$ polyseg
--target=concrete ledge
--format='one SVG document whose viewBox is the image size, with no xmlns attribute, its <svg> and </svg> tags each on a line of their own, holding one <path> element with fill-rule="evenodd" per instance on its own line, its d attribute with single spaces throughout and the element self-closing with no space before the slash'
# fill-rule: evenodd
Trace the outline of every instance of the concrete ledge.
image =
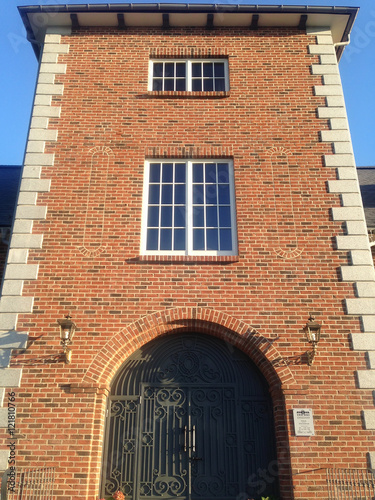
<svg viewBox="0 0 375 500">
<path fill-rule="evenodd" d="M 364 428 L 370 430 L 375 429 L 375 410 L 364 410 L 363 412 Z"/>
<path fill-rule="evenodd" d="M 4 368 L 0 368 L 0 378 L 3 387 L 8 387 L 13 388 L 18 387 L 20 386 L 22 371 L 21 369 Z"/>
<path fill-rule="evenodd" d="M 370 452 L 368 453 L 368 457 L 369 467 L 374 470 L 375 470 L 375 452 Z"/>
<path fill-rule="evenodd" d="M 333 145 L 333 149 L 335 154 L 353 154 L 352 144 L 349 142 L 334 142 Z"/>
<path fill-rule="evenodd" d="M 339 180 L 357 180 L 357 173 L 355 167 L 351 166 L 344 166 L 340 167 L 340 166 L 335 168 L 337 168 L 337 175 Z"/>
<path fill-rule="evenodd" d="M 367 236 L 361 236 L 336 236 L 336 242 L 338 250 L 350 250 L 354 249 L 369 250 L 369 241 Z"/>
<path fill-rule="evenodd" d="M 41 128 L 34 128 L 30 130 L 29 136 L 29 140 L 42 141 L 56 141 L 58 132 L 57 130 L 48 130 Z"/>
<path fill-rule="evenodd" d="M 25 249 L 10 249 L 8 253 L 8 257 L 7 262 L 10 264 L 26 264 L 28 259 L 28 255 L 29 253 L 27 248 Z M 14 234 L 12 238 L 14 238 Z"/>
<path fill-rule="evenodd" d="M 332 118 L 328 121 L 330 121 L 330 128 L 332 129 L 343 130 L 347 130 L 349 127 L 347 119 L 343 118 Z M 354 162 L 354 158 L 353 156 L 353 160 Z"/>
<path fill-rule="evenodd" d="M 17 219 L 31 219 L 35 220 L 40 219 L 45 219 L 47 214 L 47 207 L 45 206 L 33 206 L 23 205 L 17 207 L 15 217 Z"/>
<path fill-rule="evenodd" d="M 327 155 L 328 154 L 324 155 L 324 160 L 325 166 L 330 167 L 355 167 L 355 163 L 354 156 L 351 154 L 337 154 Z"/>
<path fill-rule="evenodd" d="M 28 333 L 24 333 L 13 330 L 8 331 L 0 331 L 0 348 L 5 349 L 22 349 L 26 347 L 28 339 Z"/>
<path fill-rule="evenodd" d="M 46 73 L 51 74 L 49 73 L 58 74 L 64 74 L 66 73 L 67 65 L 65 64 L 44 63 L 42 63 L 40 67 L 40 73 Z"/>
<path fill-rule="evenodd" d="M 327 54 L 324 54 L 320 55 L 320 63 L 323 65 L 337 65 L 337 59 L 336 55 Z"/>
<path fill-rule="evenodd" d="M 326 100 L 327 106 L 332 107 L 343 107 L 345 110 L 345 103 L 344 99 L 342 95 L 338 96 L 326 96 Z"/>
<path fill-rule="evenodd" d="M 320 132 L 321 136 L 321 141 L 324 142 L 350 142 L 351 140 L 349 132 L 346 130 L 324 130 Z"/>
<path fill-rule="evenodd" d="M 33 117 L 31 121 L 29 135 L 30 138 L 30 134 L 33 130 L 34 129 L 46 129 L 48 128 L 49 118 L 47 117 Z M 50 97 L 52 96 L 47 96 Z"/>
<path fill-rule="evenodd" d="M 321 86 L 314 86 L 314 92 L 316 96 L 341 96 L 343 91 L 342 92 L 342 87 L 338 85 L 331 85 L 329 86 L 323 85 Z M 324 66 L 324 68 L 325 68 L 329 66 Z"/>
<path fill-rule="evenodd" d="M 23 285 L 23 280 L 7 280 L 3 282 L 2 293 L 3 294 L 9 296 L 18 296 L 22 295 Z"/>
<path fill-rule="evenodd" d="M 322 44 L 318 45 L 309 45 L 308 47 L 310 55 L 311 54 L 326 54 L 335 55 L 335 51 L 333 45 L 329 44 Z"/>
<path fill-rule="evenodd" d="M 363 281 L 367 282 L 375 279 L 375 272 L 373 267 L 369 266 L 341 266 L 340 270 L 341 270 L 342 281 L 354 282 L 357 281 Z"/>
<path fill-rule="evenodd" d="M 358 193 L 359 195 L 359 189 L 358 182 L 353 180 L 331 180 L 333 181 L 328 181 L 328 188 L 330 193 Z M 362 202 L 361 201 L 360 206 L 362 206 Z M 360 196 L 358 200 L 361 200 Z"/>
<path fill-rule="evenodd" d="M 4 471 L 8 469 L 9 450 L 0 450 L 0 471 Z"/>
<path fill-rule="evenodd" d="M 38 83 L 36 90 L 36 95 L 40 94 L 55 95 L 63 95 L 64 89 L 64 88 L 63 84 L 48 84 Z"/>
<path fill-rule="evenodd" d="M 38 269 L 38 264 L 8 264 L 6 267 L 4 279 L 7 280 L 32 280 L 37 279 Z"/>
<path fill-rule="evenodd" d="M 363 330 L 365 332 L 371 332 L 369 333 L 375 332 L 375 316 L 374 314 L 370 316 L 364 316 L 361 318 Z"/>
<path fill-rule="evenodd" d="M 0 428 L 7 428 L 8 426 L 8 408 L 0 408 Z"/>
<path fill-rule="evenodd" d="M 370 249 L 369 247 L 367 250 L 353 250 L 350 252 L 351 264 L 354 266 L 369 266 L 371 267 L 373 265 L 373 261 Z"/>
<path fill-rule="evenodd" d="M 312 74 L 315 75 L 333 74 L 337 75 L 339 73 L 337 65 L 331 64 L 321 65 L 323 64 L 312 64 L 311 66 Z"/>
<path fill-rule="evenodd" d="M 346 118 L 346 111 L 344 107 L 317 107 L 318 117 L 322 119 L 326 118 L 326 119 L 338 117 L 336 118 Z"/>
<path fill-rule="evenodd" d="M 37 95 L 39 96 L 35 96 L 34 103 L 33 113 L 34 115 L 35 108 L 38 106 L 48 107 L 51 106 L 52 102 L 52 96 L 50 95 Z"/>
<path fill-rule="evenodd" d="M 20 192 L 18 198 L 18 205 L 36 205 L 37 199 L 37 193 L 35 192 L 29 191 L 31 192 Z"/>
<path fill-rule="evenodd" d="M 339 74 L 323 74 L 322 76 L 324 85 L 341 85 L 341 79 Z"/>
<path fill-rule="evenodd" d="M 50 154 L 30 153 L 26 153 L 25 158 L 25 165 L 49 166 L 53 166 L 54 162 L 54 154 Z"/>
<path fill-rule="evenodd" d="M 42 248 L 43 235 L 39 234 L 13 234 L 11 241 L 10 247 L 13 248 L 26 249 L 30 248 L 38 249 Z"/>
<path fill-rule="evenodd" d="M 349 220 L 358 221 L 363 221 L 364 219 L 363 209 L 360 207 L 333 207 L 332 212 L 333 220 L 338 221 L 345 221 Z M 346 182 L 345 180 L 341 182 Z"/>
<path fill-rule="evenodd" d="M 44 106 L 38 105 L 40 106 L 34 106 L 33 111 L 33 117 L 60 117 L 61 111 L 61 107 L 59 106 Z M 43 97 L 40 95 L 36 97 Z"/>
<path fill-rule="evenodd" d="M 367 353 L 368 364 L 370 369 L 375 369 L 375 351 L 372 351 Z"/>
<path fill-rule="evenodd" d="M 20 187 L 20 192 L 49 192 L 50 190 L 51 184 L 51 180 L 49 179 L 22 179 Z"/>
<path fill-rule="evenodd" d="M 357 235 L 367 236 L 367 227 L 364 221 L 346 221 L 346 229 L 348 234 L 352 235 L 356 234 Z"/>
<path fill-rule="evenodd" d="M 351 334 L 351 338 L 353 349 L 353 350 L 358 351 L 375 351 L 375 333 L 363 333 L 359 334 Z"/>
<path fill-rule="evenodd" d="M 41 141 L 31 141 L 29 140 L 27 144 L 27 149 L 25 150 L 29 153 L 44 153 L 45 146 L 45 142 Z"/>
<path fill-rule="evenodd" d="M 33 221 L 31 220 L 27 220 L 17 219 L 19 220 L 15 220 L 13 227 L 13 235 L 16 234 L 30 234 L 32 231 L 33 225 Z"/>
<path fill-rule="evenodd" d="M 359 370 L 355 373 L 357 373 L 359 388 L 362 389 L 375 389 L 375 370 Z"/>
<path fill-rule="evenodd" d="M 357 298 L 353 299 L 346 299 L 345 302 L 348 315 L 370 315 L 374 313 L 375 309 L 375 298 Z"/>
<path fill-rule="evenodd" d="M 342 193 L 340 197 L 341 197 L 341 203 L 343 207 L 362 207 L 362 200 L 360 195 L 358 191 L 358 186 L 357 188 L 357 192 L 346 193 Z M 344 181 L 340 181 L 338 182 L 342 182 Z"/>
<path fill-rule="evenodd" d="M 69 45 L 67 44 L 63 44 L 49 43 L 49 41 L 43 45 L 43 53 L 47 54 L 52 53 L 65 54 L 69 53 Z"/>
<path fill-rule="evenodd" d="M 0 302 L 0 313 L 31 313 L 33 309 L 33 305 L 34 297 L 27 297 L 19 296 L 21 297 L 13 296 L 2 296 Z"/>
<path fill-rule="evenodd" d="M 356 288 L 357 296 L 360 297 L 375 297 L 375 282 L 370 281 L 372 282 L 364 282 L 356 283 L 355 288 Z"/>
</svg>

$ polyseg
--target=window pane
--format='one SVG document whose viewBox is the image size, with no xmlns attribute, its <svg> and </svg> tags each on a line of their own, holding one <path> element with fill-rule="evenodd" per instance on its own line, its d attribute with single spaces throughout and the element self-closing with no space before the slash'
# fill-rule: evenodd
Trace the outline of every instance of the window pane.
<svg viewBox="0 0 375 500">
<path fill-rule="evenodd" d="M 179 163 L 175 165 L 175 182 L 178 183 L 185 183 L 186 177 L 186 165 L 183 163 Z"/>
<path fill-rule="evenodd" d="M 185 229 L 177 229 L 175 230 L 174 231 L 174 250 L 185 250 Z"/>
<path fill-rule="evenodd" d="M 170 229 L 161 229 L 160 232 L 160 250 L 171 250 L 172 248 L 172 230 Z"/>
<path fill-rule="evenodd" d="M 206 200 L 206 204 L 215 205 L 217 205 L 217 196 L 216 185 L 214 184 L 210 184 L 212 185 L 206 185 L 205 188 Z"/>
<path fill-rule="evenodd" d="M 176 63 L 176 76 L 179 77 L 185 77 L 186 75 L 186 64 L 184 63 Z"/>
<path fill-rule="evenodd" d="M 172 227 L 172 207 L 170 206 L 162 206 L 161 209 L 161 227 Z"/>
<path fill-rule="evenodd" d="M 174 79 L 165 79 L 164 82 L 164 90 L 167 91 L 174 91 Z"/>
<path fill-rule="evenodd" d="M 171 184 L 163 184 L 162 187 L 162 200 L 161 200 L 163 205 L 168 204 L 172 204 L 173 189 L 173 185 Z"/>
<path fill-rule="evenodd" d="M 176 82 L 176 91 L 185 91 L 186 89 L 186 83 L 185 79 L 177 79 Z"/>
<path fill-rule="evenodd" d="M 226 163 L 218 163 L 218 182 L 221 183 L 229 183 L 229 175 L 228 164 Z"/>
<path fill-rule="evenodd" d="M 221 184 L 218 186 L 219 198 L 219 204 L 223 205 L 224 204 L 230 204 L 230 193 L 229 184 Z"/>
<path fill-rule="evenodd" d="M 204 250 L 204 230 L 202 229 L 194 229 L 193 232 L 193 250 Z"/>
<path fill-rule="evenodd" d="M 205 167 L 205 182 L 208 183 L 216 183 L 216 164 L 206 164 Z"/>
<path fill-rule="evenodd" d="M 216 62 L 215 64 L 214 62 L 214 67 L 215 77 L 224 77 L 225 75 L 224 70 L 224 66 L 225 66 L 224 62 Z"/>
<path fill-rule="evenodd" d="M 213 91 L 213 80 L 209 79 L 206 79 L 202 82 L 204 82 L 204 86 L 203 90 L 206 91 Z"/>
<path fill-rule="evenodd" d="M 185 227 L 185 207 L 175 207 L 174 210 L 174 227 Z"/>
<path fill-rule="evenodd" d="M 220 229 L 220 250 L 223 251 L 231 251 L 232 249 L 231 230 L 232 229 Z"/>
<path fill-rule="evenodd" d="M 194 207 L 193 214 L 193 227 L 204 227 L 204 208 L 202 207 Z"/>
<path fill-rule="evenodd" d="M 153 91 L 162 91 L 163 89 L 163 80 L 159 79 L 154 79 L 153 82 Z"/>
<path fill-rule="evenodd" d="M 149 198 L 148 203 L 151 204 L 159 204 L 160 185 L 158 184 L 150 184 L 149 189 Z"/>
<path fill-rule="evenodd" d="M 149 250 L 158 250 L 158 229 L 148 229 L 147 232 L 147 238 L 146 249 Z"/>
<path fill-rule="evenodd" d="M 212 77 L 213 75 L 213 64 L 210 62 L 205 62 L 207 63 L 203 63 L 203 76 L 206 77 Z"/>
<path fill-rule="evenodd" d="M 193 204 L 203 204 L 204 200 L 203 193 L 203 185 L 195 184 L 193 187 Z"/>
<path fill-rule="evenodd" d="M 218 230 L 216 229 L 208 229 L 206 230 L 207 244 L 207 250 L 218 250 Z"/>
<path fill-rule="evenodd" d="M 223 79 L 216 78 L 215 81 L 215 91 L 225 91 L 225 80 Z"/>
<path fill-rule="evenodd" d="M 154 63 L 153 68 L 153 76 L 156 77 L 163 77 L 163 63 Z"/>
<path fill-rule="evenodd" d="M 172 183 L 173 181 L 173 164 L 171 163 L 163 163 L 163 167 L 162 180 L 163 183 Z"/>
<path fill-rule="evenodd" d="M 155 183 L 160 182 L 160 163 L 151 163 L 150 166 L 150 174 L 149 178 L 150 182 L 154 182 Z"/>
<path fill-rule="evenodd" d="M 197 80 L 196 79 L 192 80 L 192 91 L 201 91 L 202 89 L 202 84 L 201 80 Z"/>
<path fill-rule="evenodd" d="M 148 221 L 147 226 L 150 227 L 158 227 L 159 225 L 159 207 L 152 206 L 148 208 Z"/>
<path fill-rule="evenodd" d="M 231 227 L 231 223 L 230 208 L 229 206 L 220 206 L 219 209 L 219 225 L 221 228 L 226 227 Z"/>
<path fill-rule="evenodd" d="M 217 207 L 215 206 L 211 207 L 206 207 L 206 227 L 218 227 L 217 214 Z"/>
<path fill-rule="evenodd" d="M 201 63 L 192 63 L 192 77 L 201 77 L 202 73 L 201 68 Z"/>
<path fill-rule="evenodd" d="M 203 183 L 203 164 L 199 163 L 195 163 L 194 165 L 193 163 L 193 182 L 196 183 Z"/>
<path fill-rule="evenodd" d="M 177 204 L 185 204 L 185 185 L 183 184 L 179 184 L 175 185 L 175 194 L 174 203 Z"/>
<path fill-rule="evenodd" d="M 164 76 L 167 77 L 174 77 L 174 63 L 165 63 L 165 72 Z"/>
</svg>

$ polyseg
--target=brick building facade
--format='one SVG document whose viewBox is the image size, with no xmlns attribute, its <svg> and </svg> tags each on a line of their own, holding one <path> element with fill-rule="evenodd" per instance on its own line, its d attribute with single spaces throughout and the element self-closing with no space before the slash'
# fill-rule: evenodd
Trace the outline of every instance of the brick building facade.
<svg viewBox="0 0 375 500">
<path fill-rule="evenodd" d="M 133 5 L 20 7 L 20 11 L 30 38 L 44 42 L 33 45 L 41 60 L 26 157 L 0 307 L 5 395 L 14 390 L 17 412 L 15 443 L 18 467 L 56 466 L 55 500 L 107 497 L 119 487 L 129 498 L 255 498 L 271 493 L 284 500 L 327 498 L 325 468 L 375 468 L 374 432 L 375 346 L 375 280 L 337 63 L 357 12 L 351 8 L 160 5 Z M 77 326 L 70 365 L 63 362 L 57 321 L 69 313 Z M 311 313 L 321 326 L 321 338 L 313 364 L 309 364 L 310 345 L 304 331 Z M 313 410 L 314 435 L 296 435 L 292 410 Z M 6 443 L 2 449 L 3 465 L 8 459 Z M 164 423 L 173 412 L 174 423 Z"/>
</svg>

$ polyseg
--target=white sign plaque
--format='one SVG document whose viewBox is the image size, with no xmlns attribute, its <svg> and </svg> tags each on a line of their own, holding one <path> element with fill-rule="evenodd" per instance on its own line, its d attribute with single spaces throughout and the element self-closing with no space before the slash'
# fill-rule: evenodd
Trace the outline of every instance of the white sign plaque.
<svg viewBox="0 0 375 500">
<path fill-rule="evenodd" d="M 293 409 L 293 414 L 295 434 L 297 436 L 311 436 L 315 435 L 314 428 L 313 418 L 313 414 L 312 409 L 301 408 L 303 409 Z"/>
</svg>

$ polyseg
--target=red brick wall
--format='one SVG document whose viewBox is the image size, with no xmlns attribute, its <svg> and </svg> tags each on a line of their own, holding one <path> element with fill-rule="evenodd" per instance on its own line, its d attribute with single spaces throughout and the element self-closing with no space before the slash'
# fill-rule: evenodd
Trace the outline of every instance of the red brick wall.
<svg viewBox="0 0 375 500">
<path fill-rule="evenodd" d="M 44 233 L 43 250 L 31 251 L 29 262 L 40 264 L 38 281 L 25 284 L 24 295 L 35 295 L 34 315 L 20 316 L 18 328 L 36 339 L 27 352 L 14 358 L 13 363 L 24 366 L 21 389 L 17 390 L 18 464 L 58 466 L 57 500 L 94 498 L 98 490 L 106 397 L 111 378 L 129 354 L 159 333 L 191 329 L 216 334 L 240 346 L 255 361 L 268 380 L 274 400 L 279 457 L 283 462 L 280 479 L 283 500 L 325 498 L 324 471 L 306 472 L 327 466 L 364 467 L 372 433 L 362 430 L 361 409 L 373 408 L 371 391 L 357 391 L 354 371 L 366 367 L 363 353 L 350 351 L 348 334 L 361 331 L 358 318 L 344 316 L 343 299 L 353 296 L 352 284 L 338 282 L 338 268 L 349 259 L 345 251 L 334 251 L 333 235 L 341 232 L 340 224 L 331 220 L 330 207 L 340 205 L 339 196 L 327 193 L 326 181 L 335 178 L 335 171 L 323 166 L 322 155 L 332 152 L 329 144 L 320 144 L 318 131 L 329 125 L 316 118 L 316 108 L 324 105 L 324 98 L 313 96 L 313 86 L 322 83 L 309 70 L 319 57 L 308 54 L 307 44 L 315 43 L 314 38 L 294 29 L 261 29 L 254 31 L 236 28 L 210 31 L 195 29 L 167 30 L 81 30 L 63 41 L 70 44 L 70 52 L 58 60 L 68 64 L 67 74 L 56 77 L 56 82 L 64 84 L 64 96 L 53 101 L 62 106 L 61 119 L 51 119 L 49 128 L 58 128 L 58 143 L 47 146 L 46 153 L 55 153 L 55 166 L 43 169 L 43 177 L 53 179 L 51 192 L 39 195 L 38 203 L 48 205 L 47 220 L 34 223 L 34 233 Z M 214 156 L 229 155 L 234 161 L 239 259 L 202 258 L 149 260 L 139 257 L 144 159 L 155 149 L 155 156 L 187 156 Z M 149 50 L 159 47 L 169 54 L 203 51 L 229 55 L 230 95 L 222 98 L 160 98 L 147 95 Z M 72 365 L 44 361 L 60 351 L 56 321 L 69 312 L 79 327 L 74 340 Z M 94 150 L 105 167 L 93 177 L 92 192 L 105 201 L 104 230 L 101 240 L 101 208 L 97 220 L 98 228 L 84 230 L 91 163 Z M 314 365 L 308 368 L 303 328 L 311 310 L 322 325 L 322 338 Z M 316 436 L 306 438 L 294 436 L 290 410 L 297 407 L 314 408 Z M 276 226 L 278 212 L 289 213 L 290 232 Z M 257 332 L 255 338 L 249 334 L 249 327 Z"/>
</svg>

